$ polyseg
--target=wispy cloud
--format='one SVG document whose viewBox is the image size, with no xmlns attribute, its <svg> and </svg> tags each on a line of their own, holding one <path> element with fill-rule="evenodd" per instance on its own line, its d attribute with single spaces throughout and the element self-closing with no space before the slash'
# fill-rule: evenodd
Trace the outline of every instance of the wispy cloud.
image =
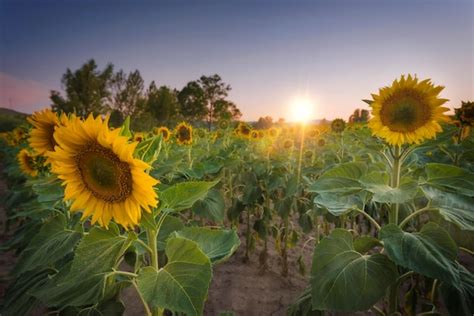
<svg viewBox="0 0 474 316">
<path fill-rule="evenodd" d="M 0 107 L 6 107 L 23 112 L 28 113 L 46 106 L 50 104 L 49 99 L 49 89 L 41 83 L 33 80 L 18 78 L 4 72 L 0 72 Z"/>
</svg>

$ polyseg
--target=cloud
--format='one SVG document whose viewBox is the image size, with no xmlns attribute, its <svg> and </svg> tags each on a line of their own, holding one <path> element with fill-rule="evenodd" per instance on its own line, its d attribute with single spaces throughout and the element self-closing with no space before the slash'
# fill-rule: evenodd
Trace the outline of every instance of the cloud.
<svg viewBox="0 0 474 316">
<path fill-rule="evenodd" d="M 4 107 L 27 113 L 31 113 L 35 110 L 42 108 L 50 104 L 49 97 L 49 88 L 37 81 L 27 79 L 17 78 L 4 72 L 0 72 L 0 107 Z"/>
</svg>

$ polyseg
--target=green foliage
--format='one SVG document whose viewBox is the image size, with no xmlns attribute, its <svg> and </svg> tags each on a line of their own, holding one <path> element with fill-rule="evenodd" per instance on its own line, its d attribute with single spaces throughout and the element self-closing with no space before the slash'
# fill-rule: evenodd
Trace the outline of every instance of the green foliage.
<svg viewBox="0 0 474 316">
<path fill-rule="evenodd" d="M 169 238 L 166 247 L 166 254 L 168 258 L 168 263 L 158 271 L 152 267 L 143 268 L 139 273 L 137 280 L 138 288 L 145 301 L 152 307 L 157 307 L 164 308 L 189 315 L 202 315 L 203 308 L 211 278 L 211 264 L 208 257 L 201 251 L 196 243 L 188 239 L 177 237 Z"/>
<path fill-rule="evenodd" d="M 160 196 L 163 207 L 171 209 L 175 211 L 180 211 L 188 209 L 192 207 L 196 201 L 202 200 L 207 197 L 208 192 L 211 188 L 217 184 L 217 182 L 207 182 L 202 181 L 198 182 L 185 182 L 177 184 L 166 189 L 160 193 Z"/>
<path fill-rule="evenodd" d="M 311 283 L 312 309 L 319 310 L 356 311 L 368 309 L 383 297 L 387 288 L 396 280 L 398 274 L 395 264 L 382 254 L 364 255 L 355 250 L 350 232 L 340 229 L 336 229 L 329 236 L 324 238 L 315 248 L 311 276 Z"/>
</svg>

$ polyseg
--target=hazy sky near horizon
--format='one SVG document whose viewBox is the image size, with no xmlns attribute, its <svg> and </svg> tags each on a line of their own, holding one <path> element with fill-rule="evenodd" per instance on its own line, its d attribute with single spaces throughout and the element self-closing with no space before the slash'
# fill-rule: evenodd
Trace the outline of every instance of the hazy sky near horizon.
<svg viewBox="0 0 474 316">
<path fill-rule="evenodd" d="M 447 86 L 441 95 L 451 100 L 448 104 L 451 108 L 459 105 L 461 100 L 474 99 L 474 0 L 397 0 L 247 1 L 146 1 L 0 0 L 0 106 L 30 112 L 50 104 L 48 91 L 61 89 L 60 78 L 67 68 L 76 69 L 93 57 L 101 69 L 109 62 L 126 71 L 140 70 L 146 84 L 153 80 L 158 84 L 180 89 L 189 81 L 197 79 L 202 75 L 218 74 L 233 87 L 229 98 L 239 106 L 246 120 L 254 120 L 261 116 L 288 117 L 288 108 L 295 97 L 306 94 L 314 103 L 314 118 L 347 118 L 356 107 L 367 108 L 361 101 L 402 74 L 411 73 L 421 78 L 432 78 L 435 83 Z"/>
</svg>

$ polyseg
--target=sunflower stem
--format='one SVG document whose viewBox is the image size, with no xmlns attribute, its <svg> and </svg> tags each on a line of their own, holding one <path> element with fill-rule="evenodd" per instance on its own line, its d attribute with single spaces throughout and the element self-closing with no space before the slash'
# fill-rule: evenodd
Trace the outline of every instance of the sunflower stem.
<svg viewBox="0 0 474 316">
<path fill-rule="evenodd" d="M 152 229 L 147 229 L 148 245 L 151 250 L 151 266 L 155 268 L 158 272 L 159 266 L 158 255 L 157 240 L 158 230 Z M 163 309 L 162 309 L 158 307 L 153 307 L 152 310 L 152 315 L 155 316 L 159 316 L 163 315 Z"/>
<path fill-rule="evenodd" d="M 402 163 L 400 150 L 400 146 L 395 146 L 394 151 L 392 154 L 393 160 L 391 180 L 391 187 L 394 188 L 398 188 L 400 183 L 401 165 Z M 389 223 L 399 224 L 398 223 L 398 218 L 399 204 L 397 203 L 392 203 L 390 212 L 389 217 Z"/>
</svg>

